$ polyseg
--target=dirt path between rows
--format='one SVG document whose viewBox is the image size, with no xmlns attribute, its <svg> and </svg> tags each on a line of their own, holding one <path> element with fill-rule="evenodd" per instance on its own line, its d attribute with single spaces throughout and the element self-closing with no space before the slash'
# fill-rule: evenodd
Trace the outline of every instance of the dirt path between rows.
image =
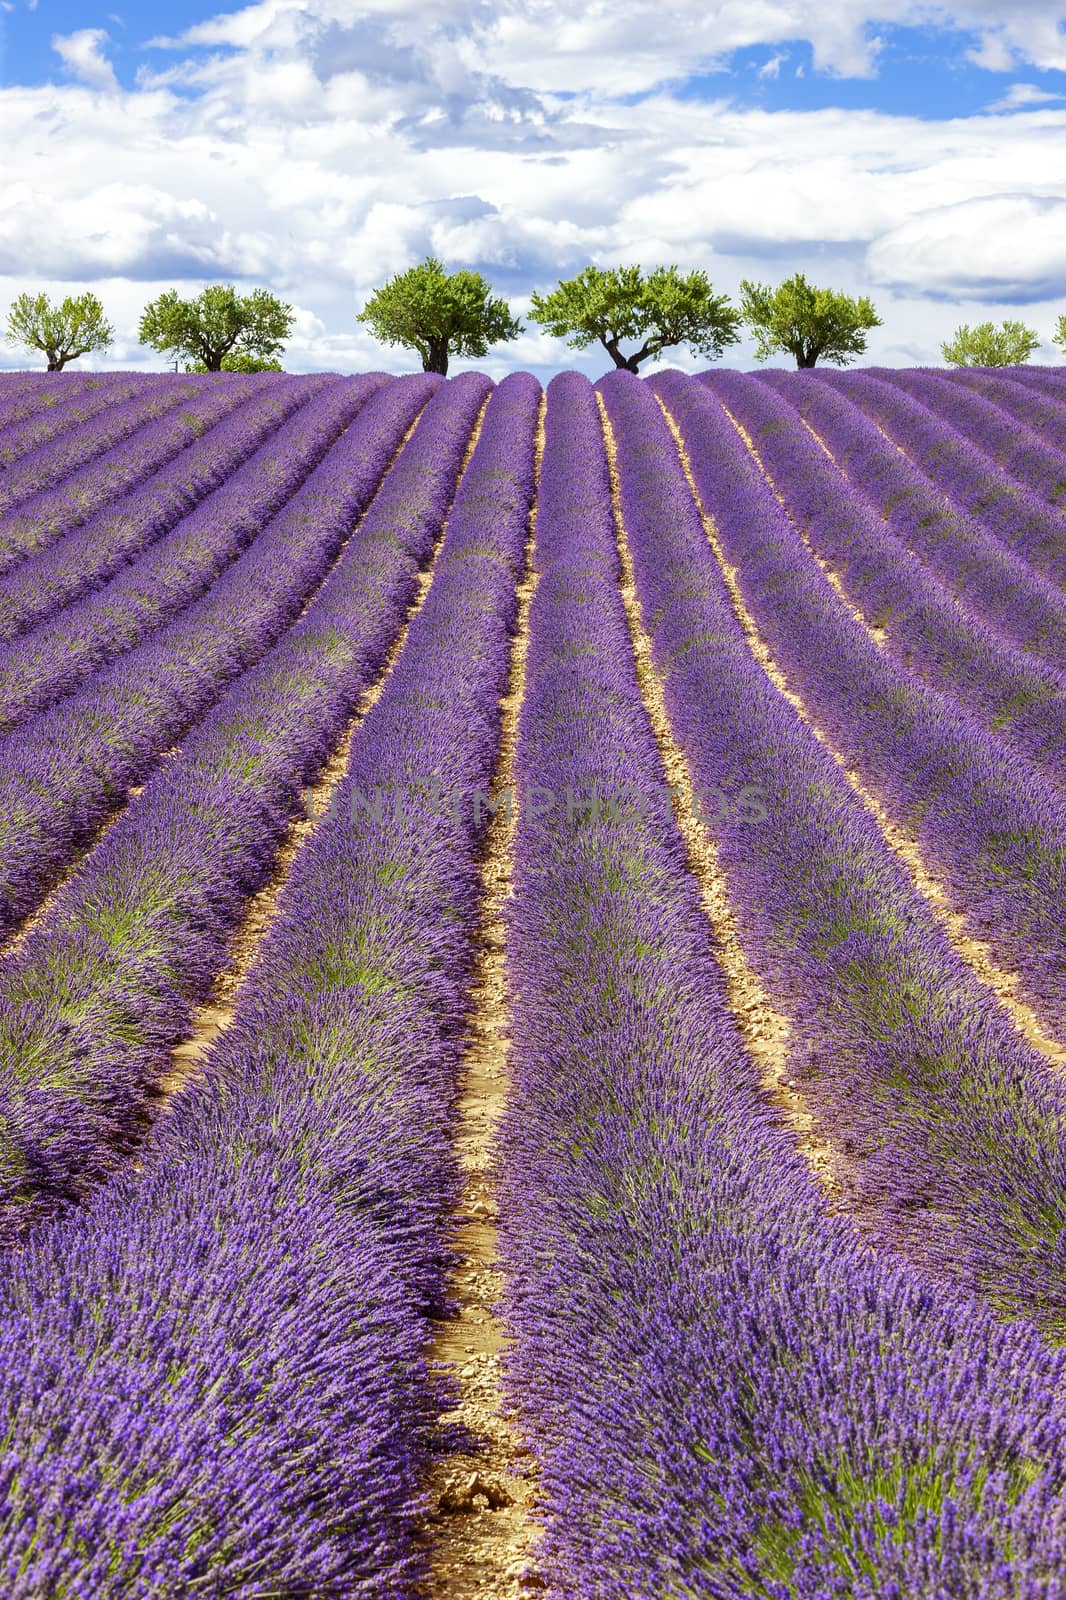
<svg viewBox="0 0 1066 1600">
<path fill-rule="evenodd" d="M 213 1045 L 233 1020 L 243 983 L 278 912 L 280 901 L 297 857 L 330 804 L 348 766 L 353 739 L 382 694 L 406 640 L 411 625 L 429 591 L 449 521 L 446 514 L 437 533 L 429 559 L 418 575 L 416 591 L 374 683 L 362 693 L 350 718 L 314 784 L 305 791 L 305 814 L 292 818 L 282 837 L 269 878 L 251 898 L 232 938 L 226 962 L 215 978 L 209 997 L 195 1012 L 186 1037 L 171 1052 L 169 1069 L 158 1079 L 157 1087 L 163 1106 L 199 1070 Z M 405 434 L 365 511 L 341 549 L 343 553 L 372 509 L 392 469 L 420 420 L 421 411 Z M 481 433 L 487 398 L 478 413 L 456 480 L 453 504 Z M 313 601 L 313 595 L 301 610 L 301 617 Z"/>
<path fill-rule="evenodd" d="M 153 754 L 147 759 L 145 772 L 140 782 L 129 787 L 89 838 L 75 847 L 70 861 L 51 882 L 38 906 L 12 927 L 0 942 L 0 962 L 17 954 L 38 924 L 49 912 L 70 881 L 85 868 L 90 858 L 151 780 L 178 758 L 183 747 L 179 744 Z M 306 614 L 343 556 L 363 519 L 368 513 L 396 461 L 416 428 L 425 409 L 423 405 L 403 436 L 380 479 L 369 504 L 306 597 L 295 619 L 283 629 L 275 644 Z M 219 693 L 182 733 L 186 740 L 212 712 L 226 694 L 241 681 L 242 673 L 221 686 Z M 480 413 L 472 439 L 476 442 L 481 420 Z M 101 671 L 118 659 L 117 655 L 101 665 Z M 331 450 L 350 428 L 350 424 L 337 437 Z M 180 615 L 180 611 L 166 621 L 156 633 Z M 464 470 L 473 446 L 471 442 L 463 463 Z M 275 515 L 280 515 L 291 502 L 291 496 Z M 281 847 L 283 852 L 290 845 L 288 833 Z M 245 670 L 254 671 L 258 661 Z"/>
<path fill-rule="evenodd" d="M 425 1600 L 514 1600 L 544 1587 L 536 1567 L 536 1488 L 532 1458 L 503 1399 L 500 1366 L 508 1335 L 497 1306 L 504 1283 L 498 1261 L 495 1143 L 506 1097 L 508 1048 L 504 908 L 511 891 L 515 814 L 503 804 L 491 815 L 481 864 L 483 894 L 476 976 L 471 999 L 470 1032 L 458 1109 L 457 1146 L 466 1180 L 453 1223 L 458 1260 L 448 1287 L 458 1315 L 442 1323 L 429 1351 L 431 1363 L 455 1380 L 456 1406 L 441 1419 L 441 1443 L 457 1426 L 470 1442 L 467 1449 L 443 1451 L 435 1460 L 427 1486 L 430 1502 L 431 1572 Z M 536 500 L 534 496 L 507 692 L 501 703 L 501 742 L 494 794 L 515 796 L 515 747 L 525 679 L 529 611 L 537 581 L 532 562 Z M 545 401 L 542 396 L 537 436 L 536 481 L 539 487 Z"/>
<path fill-rule="evenodd" d="M 635 584 L 632 558 L 623 519 L 613 430 L 602 397 L 597 395 L 608 456 L 617 543 L 622 570 L 622 592 L 642 695 L 673 797 L 675 816 L 712 930 L 716 958 L 724 976 L 729 1003 L 750 1056 L 754 1060 L 763 1090 L 787 1123 L 799 1148 L 820 1182 L 830 1193 L 835 1191 L 833 1148 L 817 1131 L 813 1118 L 788 1075 L 788 1021 L 776 1009 L 744 951 L 716 845 L 699 818 L 701 810 L 687 758 L 674 737 L 664 699 L 662 682 L 653 660 L 652 641 L 644 627 Z"/>
<path fill-rule="evenodd" d="M 883 806 L 815 721 L 802 698 L 789 686 L 787 676 L 776 662 L 745 603 L 734 569 L 726 559 L 713 520 L 702 505 L 680 430 L 661 398 L 659 403 L 675 441 L 681 463 L 710 544 L 726 582 L 735 615 L 760 666 L 841 769 L 850 786 L 875 821 L 889 847 L 905 865 L 913 883 L 956 954 L 1008 1014 L 1017 1033 L 1058 1072 L 1066 1071 L 1066 1046 L 1044 1029 L 1036 1014 L 1019 995 L 1020 977 L 997 964 L 991 946 L 969 934 L 965 916 L 953 909 L 947 889 L 927 866 L 915 836 L 891 819 Z"/>
<path fill-rule="evenodd" d="M 845 608 L 879 650 L 884 651 L 887 628 L 869 623 L 864 614 L 849 598 L 839 575 L 815 549 L 807 531 L 792 514 L 764 462 L 751 434 L 720 398 L 716 397 L 719 404 L 743 441 L 765 481 L 809 553 L 815 561 Z"/>
</svg>

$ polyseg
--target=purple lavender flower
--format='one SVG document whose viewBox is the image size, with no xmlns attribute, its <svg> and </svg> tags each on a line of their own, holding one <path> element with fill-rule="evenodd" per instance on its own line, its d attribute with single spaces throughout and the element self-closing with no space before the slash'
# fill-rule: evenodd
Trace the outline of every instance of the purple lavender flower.
<svg viewBox="0 0 1066 1600">
<path fill-rule="evenodd" d="M 6 929 L 33 907 L 51 879 L 69 863 L 71 852 L 100 825 L 129 786 L 145 781 L 166 749 L 209 710 L 232 681 L 260 658 L 292 623 L 337 556 L 405 434 L 437 387 L 433 377 L 418 376 L 394 381 L 372 399 L 317 468 L 208 593 L 135 648 L 104 667 L 74 693 L 0 741 L 0 929 Z"/>
<path fill-rule="evenodd" d="M 575 829 L 522 811 L 509 942 L 513 1005 L 512 1099 L 505 1126 L 503 1203 L 511 1391 L 536 1448 L 547 1533 L 536 1554 L 552 1600 L 639 1600 L 658 1594 L 785 1600 L 1054 1596 L 1058 1586 L 1063 1450 L 1060 1355 L 1049 1355 L 1027 1329 L 999 1325 L 967 1295 L 935 1289 L 896 1262 L 863 1249 L 848 1222 L 832 1214 L 760 1086 L 730 1017 L 706 919 L 675 827 L 656 745 L 641 702 L 619 593 L 606 467 L 593 398 L 584 380 L 570 373 L 551 384 L 536 538 L 540 583 L 531 612 L 527 686 L 518 745 L 519 781 L 589 789 L 626 782 L 645 798 L 627 823 L 589 816 Z M 730 739 L 739 753 L 770 701 L 725 602 L 711 604 L 706 540 L 683 506 L 646 387 L 603 383 L 614 420 L 643 613 L 653 628 L 674 721 L 692 741 Z M 784 769 L 798 757 L 783 715 L 766 734 Z M 810 767 L 792 769 L 798 796 Z"/>
<path fill-rule="evenodd" d="M 229 407 L 224 404 L 221 419 L 152 475 L 144 485 L 108 503 L 101 511 L 36 556 L 30 556 L 0 581 L 0 639 L 8 639 L 38 623 L 91 588 L 97 588 L 188 514 L 199 501 L 226 483 L 230 476 L 299 409 L 325 388 L 346 389 L 339 381 L 315 377 L 275 384 Z M 370 377 L 359 381 L 372 393 L 374 379 Z"/>
<path fill-rule="evenodd" d="M 1020 556 L 1009 551 L 975 521 L 957 511 L 855 405 L 829 385 L 810 375 L 765 371 L 759 380 L 777 390 L 815 430 L 847 476 L 854 493 L 868 501 L 885 520 L 891 532 L 947 585 L 957 600 L 996 630 L 1001 638 L 1060 671 L 1066 670 L 1066 600 L 1052 583 L 1036 574 Z"/>
<path fill-rule="evenodd" d="M 239 375 L 221 374 L 190 392 L 179 383 L 109 408 L 100 418 L 73 430 L 60 441 L 31 454 L 0 476 L 0 573 L 6 573 L 28 555 L 43 548 L 126 491 L 136 487 L 245 399 L 277 384 L 275 375 L 240 376 L 239 385 L 227 381 Z"/>
<path fill-rule="evenodd" d="M 783 396 L 750 376 L 722 371 L 714 374 L 707 386 L 752 437 L 759 456 L 787 510 L 816 553 L 834 573 L 871 628 L 882 630 L 885 649 L 892 659 L 931 686 L 951 694 L 992 733 L 1035 762 L 1056 785 L 1066 784 L 1066 679 L 1006 645 L 991 628 L 959 607 L 954 594 L 906 548 L 866 501 L 858 497 Z"/>
<path fill-rule="evenodd" d="M 414 803 L 353 828 L 345 805 L 323 819 L 302 853 L 231 1027 L 201 1080 L 183 1093 L 146 1148 L 143 1176 L 123 1175 L 26 1246 L 0 1294 L 0 1407 L 6 1438 L 0 1486 L 9 1514 L 0 1533 L 0 1567 L 13 1600 L 64 1592 L 113 1600 L 133 1594 L 342 1594 L 368 1600 L 413 1600 L 426 1562 L 417 1535 L 430 1426 L 449 1397 L 425 1363 L 431 1316 L 442 1313 L 449 1246 L 443 1217 L 459 1186 L 451 1129 L 479 887 L 475 822 Z M 493 770 L 532 480 L 537 384 L 518 374 L 496 389 L 450 521 L 431 590 L 380 699 L 356 737 L 345 795 L 374 783 L 396 789 L 439 769 L 486 785 Z M 371 573 L 402 527 L 400 498 L 377 531 Z M 468 375 L 448 385 L 468 403 L 485 381 Z"/>
<path fill-rule="evenodd" d="M 36 607 L 55 613 L 48 620 L 10 644 L 0 645 L 0 726 L 6 731 L 74 689 L 113 656 L 133 647 L 221 579 L 225 571 L 293 495 L 365 403 L 382 386 L 380 377 L 336 381 L 304 404 L 287 423 L 271 433 L 249 459 L 167 532 L 177 506 L 185 504 L 187 495 L 176 490 L 172 500 L 164 486 L 128 498 L 135 503 L 109 509 L 9 576 L 0 597 L 0 630 Z M 86 574 L 122 562 L 124 542 L 128 562 L 112 580 L 71 605 L 52 604 L 85 582 Z M 239 449 L 248 431 L 237 417 L 224 425 Z M 150 542 L 147 549 L 135 560 L 137 544 Z"/>
<path fill-rule="evenodd" d="M 941 415 L 933 415 L 921 401 L 938 393 L 937 378 L 912 377 L 907 395 L 872 373 L 856 372 L 845 374 L 823 372 L 818 380 L 832 384 L 867 413 L 929 478 L 954 507 L 975 519 L 1008 549 L 1028 562 L 1036 572 L 1061 586 L 1066 583 L 1066 518 L 1012 478 Z M 1043 460 L 1044 471 L 1054 473 L 1061 490 L 1066 463 Z M 1034 440 L 1030 457 L 1041 459 L 1041 450 Z M 965 415 L 965 404 L 958 405 L 958 412 Z"/>
<path fill-rule="evenodd" d="M 64 373 L 50 375 L 32 374 L 14 382 L 0 403 L 0 469 L 7 469 L 20 457 L 45 447 L 79 423 L 86 423 L 112 407 L 137 396 L 156 395 L 161 382 L 157 375 Z"/>
</svg>

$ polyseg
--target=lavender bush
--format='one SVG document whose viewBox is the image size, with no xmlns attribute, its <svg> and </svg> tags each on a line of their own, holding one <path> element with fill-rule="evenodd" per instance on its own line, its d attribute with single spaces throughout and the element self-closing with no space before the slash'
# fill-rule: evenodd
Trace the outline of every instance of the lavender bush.
<svg viewBox="0 0 1066 1600">
<path fill-rule="evenodd" d="M 1066 582 L 1066 517 L 1015 481 L 942 417 L 932 415 L 924 404 L 874 374 L 859 373 L 822 375 L 819 381 L 829 381 L 870 416 L 930 479 L 951 504 L 989 530 L 1008 549 L 1023 558 L 1037 572 L 1060 586 Z M 1055 472 L 1062 482 L 1063 465 L 1043 462 L 1045 472 Z M 923 397 L 936 390 L 935 377 L 922 390 Z M 1040 447 L 1034 442 L 1030 456 L 1040 456 Z"/>
<path fill-rule="evenodd" d="M 953 369 L 945 375 L 956 389 L 967 389 L 975 391 L 1057 450 L 1066 451 L 1066 391 L 1061 392 L 1058 398 L 1046 392 L 1034 391 L 1025 383 L 999 369 Z"/>
<path fill-rule="evenodd" d="M 158 470 L 142 486 L 110 502 L 85 523 L 61 537 L 47 549 L 24 560 L 2 580 L 0 591 L 0 640 L 7 640 L 40 622 L 91 589 L 97 589 L 161 537 L 210 493 L 226 485 L 228 478 L 296 412 L 322 390 L 324 380 L 317 378 L 276 383 L 230 408 L 205 433 Z"/>
<path fill-rule="evenodd" d="M 33 631 L 0 648 L 0 727 L 5 731 L 72 690 L 115 655 L 133 647 L 210 588 L 303 483 L 365 403 L 382 385 L 375 376 L 337 381 L 306 403 L 206 499 L 100 589 L 61 609 Z M 52 554 L 26 562 L 7 582 L 7 595 L 0 598 L 0 617 L 6 609 L 4 602 L 44 605 L 74 574 L 80 578 L 91 564 L 116 558 L 116 525 L 129 541 L 153 536 L 163 496 L 152 492 L 140 506 L 114 514 L 110 510 L 65 540 L 72 548 L 48 575 L 30 570 L 44 565 Z M 231 427 L 238 440 L 245 434 L 237 418 Z"/>
<path fill-rule="evenodd" d="M 927 688 L 877 651 L 865 630 L 843 607 L 768 487 L 740 437 L 703 385 L 678 379 L 661 387 L 690 449 L 695 478 L 705 507 L 716 520 L 725 558 L 736 566 L 741 592 L 772 653 L 818 724 L 895 820 L 917 838 L 925 861 L 946 886 L 952 901 L 977 937 L 994 937 L 1004 965 L 1020 974 L 1023 994 L 1054 1030 L 1066 1036 L 1066 935 L 1060 910 L 1066 891 L 1066 806 L 1060 793 L 1026 761 L 1005 749 L 953 700 Z"/>
<path fill-rule="evenodd" d="M 91 426 L 95 431 L 90 462 L 71 472 L 70 456 L 59 445 L 35 453 L 20 464 L 24 485 L 32 465 L 35 491 L 27 498 L 20 494 L 10 503 L 3 490 L 16 487 L 16 472 L 0 478 L 0 573 L 5 574 L 22 560 L 88 519 L 95 511 L 141 483 L 245 399 L 277 383 L 273 375 L 243 377 L 239 387 L 229 382 L 235 375 L 214 375 L 180 404 L 180 396 L 163 387 L 152 401 L 140 400 L 111 408 Z M 38 470 L 36 464 L 42 454 L 48 463 Z M 79 430 L 74 430 L 68 440 L 73 445 Z"/>
<path fill-rule="evenodd" d="M 166 749 L 212 707 L 230 682 L 259 660 L 297 616 L 334 561 L 406 433 L 438 385 L 432 377 L 421 375 L 394 382 L 372 399 L 310 477 L 208 594 L 134 649 L 102 669 L 73 694 L 0 741 L 0 929 L 7 929 L 34 906 L 51 879 L 69 862 L 72 850 L 104 820 L 131 786 L 144 781 Z"/>
<path fill-rule="evenodd" d="M 886 1600 L 1055 1596 L 1063 1482 L 1061 1366 L 1026 1329 L 1000 1327 L 966 1296 L 933 1290 L 905 1269 L 863 1251 L 845 1220 L 834 1217 L 759 1086 L 728 1011 L 706 920 L 671 813 L 658 752 L 641 703 L 619 594 L 605 460 L 593 398 L 584 380 L 570 373 L 551 384 L 536 536 L 538 569 L 518 751 L 519 780 L 587 794 L 626 788 L 637 803 L 623 816 L 588 811 L 569 829 L 527 807 L 520 815 L 509 955 L 513 994 L 513 1094 L 505 1126 L 503 1219 L 511 1326 L 510 1385 L 537 1450 L 547 1535 L 536 1555 L 552 1600 L 637 1600 L 667 1594 L 722 1600 Z M 719 618 L 694 605 L 684 634 L 674 632 L 696 576 L 677 562 L 676 526 L 666 519 L 640 536 L 644 616 L 663 616 L 660 663 L 688 681 L 711 666 L 725 702 L 747 709 L 750 690 L 718 652 Z M 650 438 L 637 447 L 653 477 Z"/>
<path fill-rule="evenodd" d="M 72 373 L 50 375 L 48 379 L 37 373 L 16 386 L 10 400 L 0 406 L 0 469 L 7 470 L 21 457 L 45 447 L 80 423 L 86 423 L 112 407 L 132 398 L 158 393 L 159 377 L 142 374 L 116 374 L 103 377 Z M 66 380 L 53 386 L 53 377 Z"/>
<path fill-rule="evenodd" d="M 29 1203 L 67 1193 L 94 1179 L 124 1141 L 136 1135 L 147 1083 L 160 1073 L 219 966 L 246 895 L 262 881 L 301 791 L 333 747 L 359 695 L 387 654 L 452 494 L 464 449 L 489 380 L 470 374 L 441 389 L 310 607 L 254 669 L 244 674 L 189 737 L 175 762 L 155 778 L 48 909 L 0 980 L 0 1058 L 13 1066 L 0 1080 L 3 1185 L 0 1207 L 19 1226 Z"/>
<path fill-rule="evenodd" d="M 989 532 L 954 508 L 860 410 L 828 385 L 802 374 L 765 372 L 759 379 L 777 390 L 815 430 L 846 475 L 854 493 L 867 500 L 885 520 L 890 531 L 945 583 L 958 602 L 997 630 L 1001 638 L 1059 671 L 1066 670 L 1066 601 L 1053 584 L 1037 575 L 1020 557 L 1006 550 Z"/>
<path fill-rule="evenodd" d="M 717 372 L 708 386 L 748 433 L 788 513 L 840 581 L 846 594 L 871 628 L 883 630 L 885 648 L 892 659 L 933 687 L 949 693 L 990 731 L 1037 763 L 1056 784 L 1066 783 L 1066 677 L 1034 662 L 1007 646 L 992 629 L 957 606 L 949 590 L 896 538 L 868 504 L 854 495 L 845 479 L 782 396 L 745 374 Z"/>
<path fill-rule="evenodd" d="M 45 1593 L 106 1599 L 191 1593 L 241 1597 L 344 1594 L 366 1600 L 414 1600 L 426 1562 L 417 1534 L 429 1430 L 447 1396 L 426 1369 L 430 1317 L 443 1313 L 448 1244 L 443 1217 L 459 1181 L 450 1139 L 479 885 L 475 852 L 485 822 L 446 808 L 420 808 L 412 792 L 430 770 L 487 785 L 494 765 L 532 472 L 537 385 L 522 374 L 497 389 L 451 518 L 431 591 L 381 697 L 357 735 L 339 805 L 321 821 L 301 855 L 236 1017 L 200 1081 L 181 1095 L 145 1150 L 143 1175 L 121 1177 L 28 1245 L 0 1293 L 0 1409 L 5 1429 L 0 1567 L 13 1600 Z M 412 795 L 410 804 L 351 822 L 353 796 L 380 787 Z M 62 1393 L 44 1375 L 62 1372 Z"/>
<path fill-rule="evenodd" d="M 990 395 L 974 393 L 937 371 L 877 369 L 877 376 L 908 393 L 964 441 L 976 447 L 1027 492 L 1058 507 L 1066 498 L 1066 408 L 1045 401 L 1003 378 Z M 1059 446 L 1042 438 L 1022 417 L 1026 399 L 1043 420 L 1045 433 L 1057 424 Z M 1022 396 L 1022 403 L 1010 404 L 1013 396 Z M 993 403 L 993 394 L 999 394 L 1001 404 Z"/>
</svg>

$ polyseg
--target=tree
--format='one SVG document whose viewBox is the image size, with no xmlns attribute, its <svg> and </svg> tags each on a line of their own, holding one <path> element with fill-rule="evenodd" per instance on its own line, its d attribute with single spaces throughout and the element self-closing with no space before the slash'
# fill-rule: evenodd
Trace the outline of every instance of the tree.
<svg viewBox="0 0 1066 1600">
<path fill-rule="evenodd" d="M 89 291 L 76 296 L 67 296 L 55 307 L 47 295 L 23 293 L 17 297 L 10 308 L 6 333 L 6 342 L 42 352 L 47 356 L 47 371 L 61 371 L 69 361 L 108 348 L 114 337 L 113 327 L 105 318 L 101 301 Z"/>
<path fill-rule="evenodd" d="M 1000 367 L 1023 364 L 1040 344 L 1039 335 L 1022 322 L 1007 320 L 998 325 L 990 321 L 973 326 L 961 325 L 955 330 L 952 340 L 941 345 L 941 353 L 947 363 L 958 366 Z"/>
<path fill-rule="evenodd" d="M 742 316 L 757 337 L 756 360 L 763 361 L 777 352 L 793 355 L 799 369 L 812 369 L 820 358 L 842 367 L 852 357 L 866 352 L 866 330 L 883 325 L 868 297 L 852 298 L 840 292 L 808 285 L 804 274 L 797 273 L 776 288 L 742 279 Z"/>
<path fill-rule="evenodd" d="M 1053 341 L 1066 351 L 1066 313 L 1059 318 Z"/>
<path fill-rule="evenodd" d="M 242 353 L 232 353 L 222 358 L 220 371 L 245 373 L 280 372 L 284 370 L 280 361 L 275 356 L 267 359 Z M 205 372 L 209 370 L 202 360 L 185 363 L 186 372 Z"/>
<path fill-rule="evenodd" d="M 504 299 L 491 297 L 491 287 L 479 273 L 467 269 L 448 274 L 439 258 L 430 258 L 394 277 L 373 294 L 356 320 L 366 324 L 382 343 L 414 349 L 421 359 L 423 370 L 447 375 L 449 356 L 483 358 L 493 344 L 514 338 L 523 331 L 521 323 L 513 318 Z"/>
<path fill-rule="evenodd" d="M 171 356 L 202 364 L 205 371 L 221 371 L 227 356 L 232 360 L 248 357 L 268 360 L 277 355 L 292 330 L 293 314 L 291 305 L 282 302 L 266 290 L 258 289 L 247 295 L 239 295 L 232 286 L 213 285 L 205 288 L 196 299 L 183 300 L 175 290 L 166 291 L 147 307 L 141 317 L 139 334 L 141 342 Z"/>
<path fill-rule="evenodd" d="M 674 265 L 653 269 L 645 278 L 638 265 L 607 268 L 586 267 L 577 277 L 559 282 L 558 287 L 545 297 L 533 292 L 531 317 L 555 337 L 566 337 L 571 348 L 585 349 L 598 340 L 618 367 L 637 374 L 641 362 L 657 358 L 666 348 L 681 345 L 716 359 L 727 345 L 737 342 L 740 316 L 724 296 L 715 296 L 706 273 L 698 270 L 683 275 Z M 621 349 L 621 340 L 643 339 L 641 346 L 627 355 Z"/>
</svg>

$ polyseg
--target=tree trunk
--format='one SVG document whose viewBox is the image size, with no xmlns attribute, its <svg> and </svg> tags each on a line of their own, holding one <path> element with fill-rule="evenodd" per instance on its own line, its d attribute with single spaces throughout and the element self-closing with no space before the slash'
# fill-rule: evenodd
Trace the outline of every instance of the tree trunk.
<svg viewBox="0 0 1066 1600">
<path fill-rule="evenodd" d="M 640 350 L 627 356 L 621 351 L 617 338 L 613 336 L 607 340 L 601 336 L 600 341 L 612 358 L 617 369 L 627 371 L 638 376 L 640 363 L 650 353 L 646 346 Z"/>
<path fill-rule="evenodd" d="M 601 336 L 600 341 L 614 362 L 616 368 L 621 370 L 636 371 L 631 362 L 631 358 L 626 357 L 621 351 L 617 339 L 613 336 L 609 339 L 605 339 Z"/>
<path fill-rule="evenodd" d="M 449 360 L 449 341 L 445 338 L 429 339 L 427 353 L 423 358 L 423 371 L 437 373 L 443 376 L 447 376 Z"/>
<path fill-rule="evenodd" d="M 818 357 L 817 352 L 812 354 L 804 351 L 797 358 L 797 368 L 801 370 L 813 369 L 816 365 Z"/>
<path fill-rule="evenodd" d="M 216 352 L 212 352 L 204 357 L 206 370 L 209 372 L 220 372 L 222 369 L 222 355 Z"/>
<path fill-rule="evenodd" d="M 50 372 L 63 370 L 66 358 L 61 356 L 48 355 L 47 370 Z"/>
</svg>

